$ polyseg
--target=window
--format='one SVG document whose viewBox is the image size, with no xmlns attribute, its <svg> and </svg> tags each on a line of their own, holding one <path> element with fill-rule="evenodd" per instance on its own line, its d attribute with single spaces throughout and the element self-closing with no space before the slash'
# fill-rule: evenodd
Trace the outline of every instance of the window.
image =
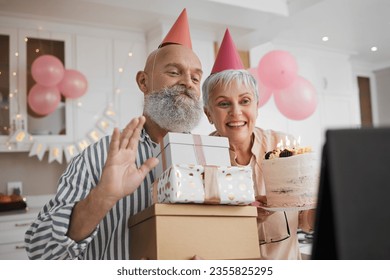
<svg viewBox="0 0 390 280">
<path fill-rule="evenodd" d="M 61 95 L 61 100 L 59 105 L 53 113 L 43 116 L 36 113 L 27 105 L 27 112 L 28 132 L 32 135 L 66 135 L 66 113 L 65 98 Z M 30 91 L 30 90 L 36 83 L 33 78 L 31 72 L 31 67 L 35 59 L 42 55 L 52 55 L 56 57 L 65 65 L 65 42 L 63 41 L 26 37 L 26 67 L 27 81 L 26 79 L 27 95 Z"/>
<path fill-rule="evenodd" d="M 10 81 L 9 77 L 10 73 L 10 61 L 9 57 L 10 49 L 10 39 L 8 35 L 0 35 L 0 135 L 9 135 L 10 131 L 10 103 L 9 99 L 10 91 Z"/>
</svg>

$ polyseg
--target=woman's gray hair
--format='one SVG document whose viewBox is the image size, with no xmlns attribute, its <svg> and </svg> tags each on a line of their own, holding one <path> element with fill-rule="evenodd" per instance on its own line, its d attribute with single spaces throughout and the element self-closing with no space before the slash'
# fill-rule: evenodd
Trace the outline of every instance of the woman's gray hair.
<svg viewBox="0 0 390 280">
<path fill-rule="evenodd" d="M 224 71 L 212 74 L 205 80 L 202 86 L 203 104 L 204 107 L 208 107 L 210 93 L 214 90 L 216 86 L 221 86 L 225 87 L 233 81 L 241 82 L 248 88 L 253 90 L 257 103 L 259 100 L 259 96 L 258 91 L 257 82 L 253 76 L 249 72 L 245 70 L 224 70 Z"/>
</svg>

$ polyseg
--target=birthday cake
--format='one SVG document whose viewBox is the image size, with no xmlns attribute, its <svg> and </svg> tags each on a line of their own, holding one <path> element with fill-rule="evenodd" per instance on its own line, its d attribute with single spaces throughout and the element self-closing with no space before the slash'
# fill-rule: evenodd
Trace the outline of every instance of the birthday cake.
<svg viewBox="0 0 390 280">
<path fill-rule="evenodd" d="M 286 210 L 293 209 L 310 209 L 315 208 L 317 200 L 317 196 L 319 181 L 319 174 L 317 158 L 310 148 L 301 148 L 297 149 L 276 149 L 266 153 L 262 165 L 264 179 L 266 191 L 267 203 L 267 208 L 281 208 Z"/>
</svg>

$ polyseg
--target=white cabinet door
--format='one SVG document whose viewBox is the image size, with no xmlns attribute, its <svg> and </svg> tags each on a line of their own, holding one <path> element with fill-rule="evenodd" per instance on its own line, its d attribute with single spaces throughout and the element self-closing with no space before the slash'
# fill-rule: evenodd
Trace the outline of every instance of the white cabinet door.
<svg viewBox="0 0 390 280">
<path fill-rule="evenodd" d="M 27 259 L 27 255 L 25 250 L 24 239 L 25 233 L 28 228 L 33 221 L 33 219 L 18 219 L 18 216 L 15 216 L 15 220 L 7 221 L 0 222 L 0 259 L 7 259 L 11 260 L 16 259 Z"/>
<path fill-rule="evenodd" d="M 32 117 L 28 114 L 27 103 L 28 90 L 27 85 L 27 73 L 32 70 L 27 66 L 27 50 L 28 38 L 32 38 L 42 40 L 51 40 L 64 42 L 64 60 L 65 68 L 72 68 L 72 42 L 70 34 L 57 32 L 40 32 L 36 30 L 28 29 L 8 28 L 0 26 L 0 34 L 9 36 L 9 89 L 7 89 L 9 96 L 9 110 L 10 126 L 11 130 L 9 135 L 0 136 L 0 152 L 5 151 L 29 151 L 32 145 L 30 136 L 27 132 L 31 132 L 34 141 L 49 143 L 64 143 L 73 141 L 73 126 L 72 107 L 69 100 L 65 100 L 57 110 L 48 116 Z M 64 127 L 66 134 L 61 134 L 44 133 L 51 125 L 54 129 L 58 129 L 56 119 L 63 119 Z M 42 133 L 38 132 L 34 133 L 30 131 L 29 127 L 42 126 Z M 18 135 L 24 135 L 23 140 Z M 35 52 L 40 52 L 38 47 Z M 20 130 L 25 133 L 19 134 Z"/>
<path fill-rule="evenodd" d="M 26 260 L 28 259 L 27 254 L 25 250 L 25 246 L 23 242 L 17 242 L 19 243 L 1 244 L 0 245 L 0 260 Z"/>
<path fill-rule="evenodd" d="M 51 114 L 43 117 L 35 117 L 28 113 L 27 104 L 28 89 L 27 86 L 28 71 L 32 70 L 28 69 L 27 50 L 28 39 L 45 40 L 63 42 L 64 44 L 64 65 L 65 69 L 73 69 L 72 44 L 72 36 L 68 33 L 41 31 L 26 29 L 27 30 L 20 29 L 18 32 L 18 46 L 20 54 L 18 58 L 18 67 L 20 74 L 18 78 L 18 91 L 20 95 L 19 103 L 20 113 L 26 120 L 26 129 L 32 133 L 34 141 L 46 143 L 64 143 L 73 141 L 73 119 L 71 101 L 66 97 L 64 103 L 59 106 L 57 110 Z M 66 132 L 66 134 L 60 135 L 49 132 L 51 126 L 55 129 L 60 125 Z M 58 123 L 60 118 L 64 123 Z M 41 51 L 38 46 L 36 51 Z M 34 127 L 34 129 L 30 129 L 29 126 Z"/>
<path fill-rule="evenodd" d="M 12 149 L 12 147 L 9 143 L 10 137 L 16 129 L 17 124 L 18 100 L 19 98 L 17 81 L 18 73 L 17 61 L 19 53 L 17 43 L 17 30 L 12 28 L 0 27 L 0 35 L 2 36 L 1 47 L 2 51 L 0 55 L 1 59 L 0 72 L 0 77 L 1 81 L 0 88 L 0 118 L 2 118 L 1 124 L 2 126 L 0 136 L 0 152 Z M 8 52 L 4 51 L 8 49 Z"/>
</svg>

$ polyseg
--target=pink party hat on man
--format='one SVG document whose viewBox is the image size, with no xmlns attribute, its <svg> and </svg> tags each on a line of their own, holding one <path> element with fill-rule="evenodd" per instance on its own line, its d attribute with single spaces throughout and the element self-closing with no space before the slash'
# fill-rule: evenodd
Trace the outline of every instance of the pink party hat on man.
<svg viewBox="0 0 390 280">
<path fill-rule="evenodd" d="M 226 29 L 224 36 L 213 67 L 211 73 L 212 74 L 226 70 L 233 70 L 244 69 L 244 67 L 235 45 L 228 29 Z"/>
<path fill-rule="evenodd" d="M 160 48 L 168 44 L 179 44 L 187 47 L 191 49 L 192 49 L 192 43 L 191 41 L 188 20 L 188 19 L 186 10 L 185 7 L 170 30 L 166 36 L 163 40 L 159 47 Z"/>
</svg>

